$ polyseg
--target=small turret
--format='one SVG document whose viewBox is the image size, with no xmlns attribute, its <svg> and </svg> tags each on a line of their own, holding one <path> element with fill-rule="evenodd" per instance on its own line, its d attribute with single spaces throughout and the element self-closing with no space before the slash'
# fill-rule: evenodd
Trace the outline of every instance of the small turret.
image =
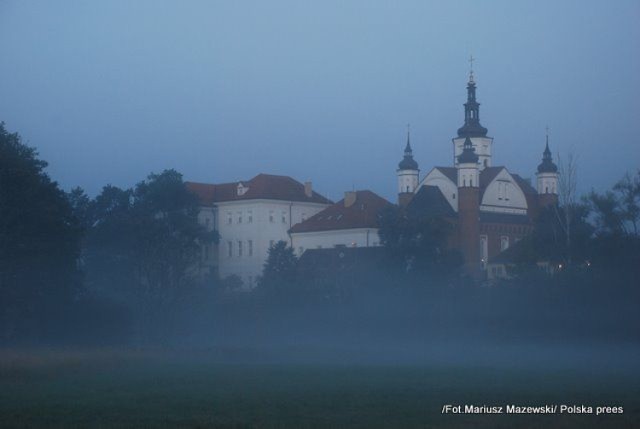
<svg viewBox="0 0 640 429">
<path fill-rule="evenodd" d="M 547 131 L 545 148 L 543 155 L 542 161 L 537 168 L 537 189 L 539 204 L 542 207 L 552 204 L 556 204 L 558 200 L 558 184 L 559 178 L 558 167 L 553 161 L 550 149 L 549 148 L 549 141 L 548 128 Z"/>
<path fill-rule="evenodd" d="M 410 143 L 410 130 L 408 125 L 407 130 L 407 140 L 404 152 L 404 156 L 398 165 L 397 173 L 398 183 L 398 200 L 400 205 L 403 206 L 409 202 L 417 188 L 419 183 L 419 167 L 417 162 L 413 158 L 412 149 Z"/>
</svg>

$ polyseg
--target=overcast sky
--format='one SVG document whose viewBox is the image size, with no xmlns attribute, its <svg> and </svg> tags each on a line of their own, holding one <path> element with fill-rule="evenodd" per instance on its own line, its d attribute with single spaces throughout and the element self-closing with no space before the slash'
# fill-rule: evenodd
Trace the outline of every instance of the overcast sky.
<svg viewBox="0 0 640 429">
<path fill-rule="evenodd" d="M 17 1 L 0 0 L 0 117 L 10 131 L 18 131 L 49 163 L 48 173 L 66 189 L 79 185 L 94 195 L 107 183 L 128 188 L 151 172 L 174 167 L 188 180 L 214 183 L 248 179 L 261 172 L 288 175 L 301 181 L 312 180 L 316 190 L 337 201 L 346 189 L 369 189 L 395 201 L 397 164 L 402 157 L 407 123 L 411 123 L 413 148 L 423 176 L 434 166 L 452 166 L 452 139 L 462 122 L 470 53 L 474 54 L 481 122 L 494 139 L 494 164 L 532 178 L 544 148 L 545 126 L 549 126 L 552 152 L 578 152 L 580 190 L 608 188 L 626 172 L 640 167 L 640 1 L 443 1 L 437 2 L 415 1 L 288 1 Z"/>
</svg>

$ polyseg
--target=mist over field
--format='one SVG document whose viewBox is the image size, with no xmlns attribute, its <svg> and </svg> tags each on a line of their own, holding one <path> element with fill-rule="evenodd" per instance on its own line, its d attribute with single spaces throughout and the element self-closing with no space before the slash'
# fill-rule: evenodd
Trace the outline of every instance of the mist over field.
<svg viewBox="0 0 640 429">
<path fill-rule="evenodd" d="M 0 0 L 0 197 L 0 428 L 640 428 L 640 147 L 636 128 L 640 112 L 640 2 L 536 1 L 266 2 L 140 0 L 99 2 Z"/>
</svg>

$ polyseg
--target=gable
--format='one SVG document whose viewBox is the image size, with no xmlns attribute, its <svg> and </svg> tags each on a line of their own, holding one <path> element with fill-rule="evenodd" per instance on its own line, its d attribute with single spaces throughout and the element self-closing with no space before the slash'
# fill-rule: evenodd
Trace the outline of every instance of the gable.
<svg viewBox="0 0 640 429">
<path fill-rule="evenodd" d="M 491 170 L 484 180 L 481 174 L 481 210 L 504 213 L 523 214 L 527 213 L 528 206 L 526 197 L 518 181 L 503 167 L 493 167 L 484 170 Z"/>
<path fill-rule="evenodd" d="M 417 190 L 418 193 L 423 186 L 433 186 L 438 188 L 450 206 L 453 211 L 457 212 L 458 208 L 457 199 L 457 169 L 453 167 L 435 167 L 424 178 Z"/>
</svg>

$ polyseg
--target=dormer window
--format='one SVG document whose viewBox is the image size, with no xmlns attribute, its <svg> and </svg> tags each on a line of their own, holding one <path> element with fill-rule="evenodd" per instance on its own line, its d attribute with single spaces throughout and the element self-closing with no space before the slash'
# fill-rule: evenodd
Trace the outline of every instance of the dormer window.
<svg viewBox="0 0 640 429">
<path fill-rule="evenodd" d="M 237 195 L 240 196 L 244 195 L 248 190 L 249 188 L 244 186 L 241 181 L 240 183 L 239 181 L 237 188 Z"/>
</svg>

